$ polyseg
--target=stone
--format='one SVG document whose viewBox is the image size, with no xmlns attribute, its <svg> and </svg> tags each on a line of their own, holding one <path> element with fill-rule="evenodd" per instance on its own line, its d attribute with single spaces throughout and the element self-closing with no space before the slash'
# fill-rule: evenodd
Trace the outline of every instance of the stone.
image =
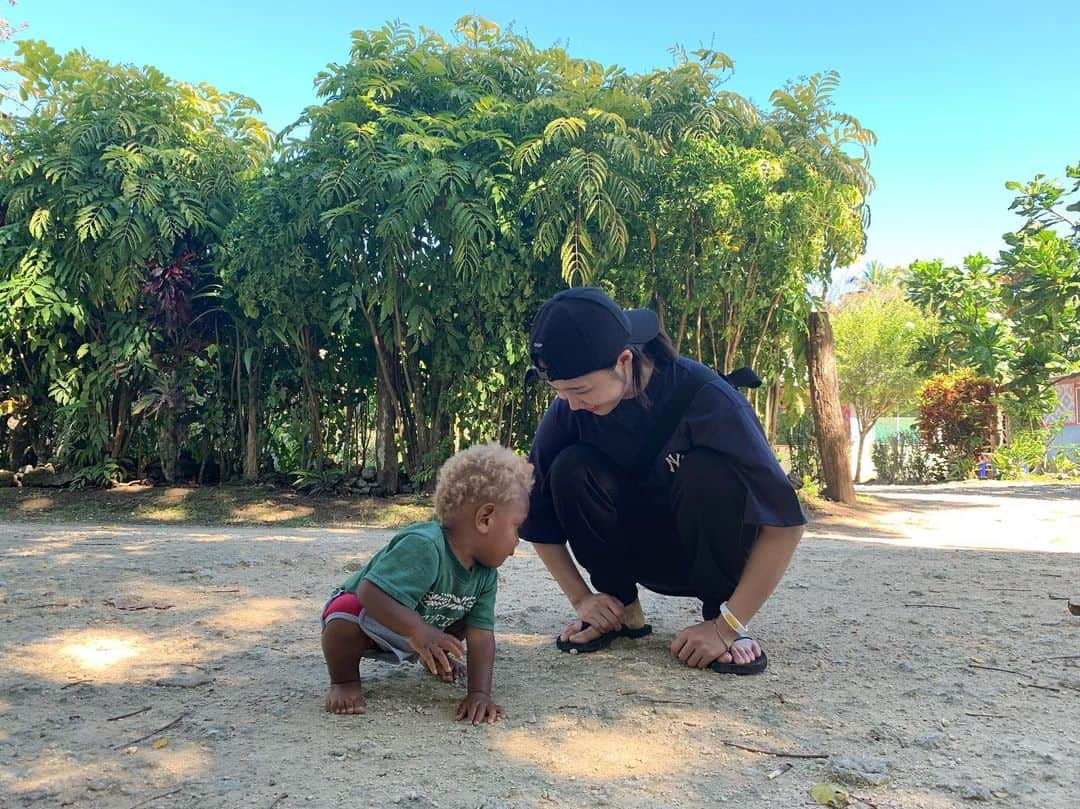
<svg viewBox="0 0 1080 809">
<path fill-rule="evenodd" d="M 990 788 L 982 784 L 971 782 L 963 783 L 958 786 L 958 792 L 963 799 L 978 801 L 990 801 L 993 797 Z"/>
<path fill-rule="evenodd" d="M 889 762 L 885 759 L 869 757 L 831 756 L 828 761 L 830 772 L 840 781 L 855 785 L 881 785 L 889 780 L 888 772 Z"/>
<path fill-rule="evenodd" d="M 377 479 L 377 469 L 370 467 L 365 467 L 361 472 L 361 477 L 365 482 L 372 483 Z"/>
<path fill-rule="evenodd" d="M 160 678 L 154 681 L 156 685 L 164 687 L 195 688 L 212 683 L 214 679 L 211 675 L 203 672 L 195 672 L 193 673 L 183 673 Z"/>
<path fill-rule="evenodd" d="M 45 788 L 40 788 L 21 793 L 20 796 L 25 803 L 29 803 L 34 802 L 51 799 L 56 797 L 58 793 L 53 790 Z"/>
<path fill-rule="evenodd" d="M 914 740 L 914 744 L 919 747 L 928 750 L 932 750 L 941 749 L 944 736 L 939 730 L 931 730 L 917 736 Z"/>
</svg>

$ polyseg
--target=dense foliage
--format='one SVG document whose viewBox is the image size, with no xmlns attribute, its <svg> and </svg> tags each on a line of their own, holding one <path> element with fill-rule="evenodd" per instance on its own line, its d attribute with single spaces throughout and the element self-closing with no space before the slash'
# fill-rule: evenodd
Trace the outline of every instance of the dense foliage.
<svg viewBox="0 0 1080 809">
<path fill-rule="evenodd" d="M 349 470 L 376 465 L 383 490 L 426 482 L 441 459 L 460 443 L 492 437 L 519 447 L 529 441 L 546 396 L 523 388 L 525 329 L 539 302 L 566 284 L 600 284 L 624 304 L 654 306 L 681 351 L 725 370 L 751 363 L 768 382 L 755 398 L 771 436 L 805 381 L 803 345 L 810 293 L 863 251 L 872 133 L 834 108 L 835 73 L 816 74 L 779 89 L 765 110 L 724 88 L 733 63 L 716 51 L 676 52 L 673 66 L 638 75 L 547 48 L 477 17 L 466 17 L 451 40 L 396 24 L 354 34 L 349 60 L 316 76 L 320 100 L 275 140 L 264 128 L 252 100 L 172 80 L 153 69 L 108 64 L 81 52 L 59 55 L 42 42 L 21 42 L 15 67 L 24 104 L 3 122 L 0 162 L 0 393 L 10 417 L 0 430 L 10 464 L 51 460 L 80 470 L 88 482 L 159 472 L 164 479 L 297 472 L 306 488 L 334 488 Z"/>
</svg>

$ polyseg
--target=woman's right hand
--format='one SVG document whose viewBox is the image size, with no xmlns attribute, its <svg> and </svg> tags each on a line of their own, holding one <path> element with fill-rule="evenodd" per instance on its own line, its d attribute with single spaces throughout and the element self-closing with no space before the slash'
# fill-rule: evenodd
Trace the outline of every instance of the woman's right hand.
<svg viewBox="0 0 1080 809">
<path fill-rule="evenodd" d="M 573 605 L 581 621 L 589 624 L 602 632 L 614 631 L 622 627 L 624 605 L 619 599 L 604 593 L 589 593 Z M 579 625 L 576 630 L 568 634 L 576 634 L 580 629 Z M 572 629 L 570 625 L 567 630 Z M 563 635 L 567 634 L 565 629 Z"/>
</svg>

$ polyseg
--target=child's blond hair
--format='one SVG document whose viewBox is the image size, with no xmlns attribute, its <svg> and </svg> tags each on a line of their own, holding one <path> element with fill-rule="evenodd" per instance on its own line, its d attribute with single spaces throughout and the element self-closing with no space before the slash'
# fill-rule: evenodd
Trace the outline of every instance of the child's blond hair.
<svg viewBox="0 0 1080 809">
<path fill-rule="evenodd" d="M 507 503 L 519 494 L 528 495 L 533 484 L 533 467 L 524 457 L 496 443 L 488 443 L 467 448 L 456 453 L 443 464 L 438 473 L 434 501 L 436 518 L 443 523 L 453 519 L 464 505 L 489 503 Z"/>
</svg>

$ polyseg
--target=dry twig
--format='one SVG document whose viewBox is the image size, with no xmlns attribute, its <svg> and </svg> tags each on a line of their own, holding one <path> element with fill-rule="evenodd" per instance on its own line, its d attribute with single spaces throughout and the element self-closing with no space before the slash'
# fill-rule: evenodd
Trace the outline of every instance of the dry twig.
<svg viewBox="0 0 1080 809">
<path fill-rule="evenodd" d="M 105 721 L 115 721 L 131 717 L 145 712 L 151 710 L 152 706 L 148 706 L 141 709 L 125 714 L 115 717 L 109 718 Z"/>
<path fill-rule="evenodd" d="M 1060 693 L 1061 689 L 1053 686 L 1049 686 L 1032 683 L 1021 683 L 1023 682 L 1017 684 L 1024 687 L 1034 688 L 1053 692 Z"/>
<path fill-rule="evenodd" d="M 1034 680 L 1033 675 L 1016 670 L 983 665 L 969 662 L 968 666 L 973 668 L 987 670 L 996 671 L 1015 674 L 1019 676 L 1024 676 Z"/>
<path fill-rule="evenodd" d="M 156 795 L 133 804 L 130 809 L 136 809 L 136 807 L 142 806 L 165 797 L 167 797 L 182 791 L 183 787 L 177 787 L 170 791 Z"/>
<path fill-rule="evenodd" d="M 724 740 L 718 740 L 721 744 L 751 752 L 769 755 L 777 757 L 781 757 L 801 759 L 825 759 L 829 757 L 828 754 L 810 754 L 792 753 L 780 751 L 774 751 L 750 746 Z"/>
<path fill-rule="evenodd" d="M 155 730 L 150 733 L 131 741 L 121 744 L 114 748 L 118 750 L 133 745 L 151 738 L 156 735 L 174 726 L 187 717 L 190 713 L 184 712 L 174 720 L 167 724 Z"/>
</svg>

